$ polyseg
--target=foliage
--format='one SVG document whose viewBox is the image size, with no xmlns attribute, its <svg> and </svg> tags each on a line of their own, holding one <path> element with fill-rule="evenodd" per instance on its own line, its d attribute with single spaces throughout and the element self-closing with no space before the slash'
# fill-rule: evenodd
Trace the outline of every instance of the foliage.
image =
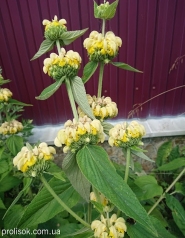
<svg viewBox="0 0 185 238">
<path fill-rule="evenodd" d="M 87 29 L 72 31 L 67 30 L 65 18 L 58 20 L 56 15 L 52 21 L 44 20 L 43 24 L 45 28 L 44 35 L 46 39 L 42 42 L 38 51 L 31 60 L 37 58 L 56 47 L 59 54 L 52 53 L 44 61 L 43 71 L 55 81 L 50 86 L 44 89 L 36 99 L 45 100 L 52 96 L 60 87 L 65 85 L 73 114 L 74 119 L 66 121 L 63 128 L 57 134 L 54 142 L 55 146 L 63 147 L 63 151 L 66 155 L 63 161 L 62 168 L 58 167 L 53 161 L 55 149 L 43 142 L 32 145 L 26 142 L 26 137 L 30 135 L 31 121 L 24 121 L 20 125 L 16 120 L 26 104 L 11 99 L 11 94 L 8 90 L 2 91 L 2 99 L 0 108 L 1 116 L 1 130 L 0 165 L 0 214 L 3 221 L 1 228 L 1 235 L 5 237 L 16 237 L 15 233 L 7 233 L 16 227 L 19 236 L 26 229 L 33 234 L 29 237 L 72 237 L 78 238 L 103 237 L 129 237 L 133 238 L 176 237 L 183 237 L 185 233 L 184 227 L 185 223 L 185 192 L 184 175 L 185 155 L 184 150 L 180 150 L 178 146 L 174 147 L 171 141 L 167 141 L 159 148 L 154 169 L 147 175 L 139 163 L 133 159 L 139 157 L 151 163 L 155 163 L 143 153 L 147 152 L 142 149 L 142 138 L 145 134 L 145 128 L 140 123 L 135 121 L 118 124 L 114 126 L 105 120 L 117 115 L 117 108 L 116 103 L 112 102 L 111 98 L 102 96 L 103 73 L 105 64 L 109 64 L 124 70 L 128 70 L 138 73 L 142 72 L 125 63 L 112 61 L 117 55 L 123 41 L 111 31 L 105 32 L 106 21 L 114 17 L 119 1 L 117 0 L 110 4 L 106 1 L 99 5 L 94 1 L 94 17 L 102 20 L 102 32 L 92 31 L 84 43 L 90 61 L 84 66 L 83 77 L 77 76 L 81 61 L 80 55 L 72 50 L 66 51 L 64 47 L 72 42 L 85 33 Z M 108 141 L 110 146 L 120 147 L 126 160 L 126 165 L 119 165 L 110 161 L 108 154 L 99 144 L 105 141 L 105 133 L 109 136 Z M 99 68 L 99 75 L 97 97 L 86 95 L 85 84 Z M 79 116 L 79 110 L 86 116 Z M 48 233 L 38 233 L 39 230 Z"/>
</svg>

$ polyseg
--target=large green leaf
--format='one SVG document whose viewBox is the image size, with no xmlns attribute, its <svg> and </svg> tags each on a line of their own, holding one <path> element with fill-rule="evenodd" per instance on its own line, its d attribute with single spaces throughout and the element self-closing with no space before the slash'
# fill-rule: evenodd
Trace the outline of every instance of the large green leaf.
<svg viewBox="0 0 185 238">
<path fill-rule="evenodd" d="M 11 208 L 9 212 L 5 218 L 4 222 L 5 226 L 6 229 L 15 228 L 17 227 L 18 223 L 20 220 L 24 212 L 24 210 L 22 205 L 15 205 L 15 206 Z"/>
<path fill-rule="evenodd" d="M 71 80 L 71 87 L 75 100 L 78 105 L 83 111 L 86 115 L 93 119 L 95 119 L 94 115 L 93 114 L 87 99 L 86 92 L 84 85 L 81 78 L 77 76 Z"/>
<path fill-rule="evenodd" d="M 17 135 L 14 135 L 10 136 L 8 139 L 7 137 L 6 144 L 11 153 L 15 156 L 16 156 L 19 151 L 20 153 L 21 148 L 24 146 L 24 142 L 22 137 Z"/>
<path fill-rule="evenodd" d="M 39 57 L 48 51 L 52 49 L 54 45 L 54 41 L 52 41 L 49 39 L 45 39 L 41 44 L 39 49 L 37 53 L 35 54 L 31 60 L 33 60 Z"/>
<path fill-rule="evenodd" d="M 141 73 L 143 73 L 143 72 L 136 69 L 127 64 L 119 62 L 111 62 L 111 64 L 119 68 L 130 71 Z"/>
<path fill-rule="evenodd" d="M 18 225 L 21 228 L 30 227 L 44 222 L 52 218 L 56 215 L 64 210 L 48 191 L 44 186 L 43 189 L 36 195 L 32 201 L 27 207 L 23 216 Z M 55 178 L 52 178 L 49 182 L 50 187 L 54 190 L 57 195 L 70 207 L 73 207 L 77 203 L 79 199 L 79 195 L 78 194 L 68 182 L 62 182 L 62 181 Z"/>
<path fill-rule="evenodd" d="M 2 180 L 1 178 L 0 185 L 0 193 L 3 192 L 7 191 L 14 187 L 18 186 L 20 184 L 21 180 L 16 177 L 9 175 L 5 176 Z"/>
<path fill-rule="evenodd" d="M 4 160 L 0 160 L 0 174 L 1 174 L 9 170 L 9 164 L 6 159 L 2 159 Z"/>
<path fill-rule="evenodd" d="M 133 147 L 131 147 L 131 153 L 143 159 L 151 162 L 153 163 L 156 161 L 151 160 L 148 156 L 143 153 L 142 150 L 137 150 Z"/>
<path fill-rule="evenodd" d="M 11 211 L 11 209 L 17 202 L 23 194 L 31 184 L 32 182 L 32 178 L 25 178 L 25 182 L 24 187 L 19 193 L 13 201 L 7 210 L 3 217 L 4 220 L 4 216 L 5 218 L 8 213 L 10 209 Z"/>
<path fill-rule="evenodd" d="M 167 231 L 163 226 L 160 221 L 159 221 L 155 218 L 151 216 L 150 218 L 153 224 L 157 231 L 157 235 L 156 236 L 150 232 L 145 228 L 147 227 L 143 227 L 141 224 L 137 223 L 133 225 L 129 225 L 128 228 L 127 232 L 131 238 L 156 238 L 154 237 L 163 238 L 175 238 L 175 236 L 174 236 Z"/>
<path fill-rule="evenodd" d="M 157 170 L 162 171 L 170 171 L 175 170 L 179 168 L 183 168 L 181 167 L 185 166 L 185 157 L 181 157 L 181 158 L 174 159 L 174 160 L 157 168 Z"/>
<path fill-rule="evenodd" d="M 141 205 L 135 195 L 130 188 L 118 174 L 117 174 L 115 169 L 108 157 L 108 156 L 104 149 L 98 146 L 92 145 L 84 146 L 77 154 L 77 162 L 82 172 L 87 179 L 91 182 L 94 187 L 102 193 L 106 197 L 116 206 L 128 216 L 136 221 L 140 223 L 144 226 L 151 232 L 155 234 L 156 232 L 152 225 L 148 216 L 145 210 Z"/>
<path fill-rule="evenodd" d="M 22 106 L 33 106 L 31 104 L 27 104 L 14 99 L 10 98 L 8 102 L 10 104 Z"/>
<path fill-rule="evenodd" d="M 86 28 L 82 30 L 70 31 L 64 32 L 61 36 L 61 38 L 66 46 L 67 45 L 68 45 L 81 36 L 89 29 L 87 28 Z"/>
<path fill-rule="evenodd" d="M 82 79 L 83 83 L 85 84 L 95 72 L 98 66 L 98 62 L 91 61 L 89 62 L 85 65 L 85 66 L 83 70 L 83 74 Z"/>
<path fill-rule="evenodd" d="M 172 215 L 175 222 L 178 227 L 185 237 L 185 211 L 183 207 L 179 201 L 174 197 L 172 195 L 166 194 L 166 202 L 167 206 L 171 209 Z"/>
<path fill-rule="evenodd" d="M 156 163 L 157 167 L 161 166 L 162 165 L 165 163 L 166 163 L 167 159 L 170 154 L 172 150 L 172 141 L 166 141 L 168 142 L 164 142 L 159 148 L 157 154 Z"/>
<path fill-rule="evenodd" d="M 152 176 L 148 175 L 144 175 L 144 176 L 137 177 L 134 182 L 141 190 L 142 188 L 142 196 L 138 199 L 140 200 L 144 200 L 152 198 L 156 196 L 158 196 L 162 195 L 163 191 L 162 187 L 157 184 L 157 180 Z"/>
<path fill-rule="evenodd" d="M 90 186 L 91 186 L 87 179 L 84 176 L 78 166 L 76 160 L 76 154 L 69 152 L 66 156 L 63 161 L 62 167 L 71 183 L 77 192 L 87 201 L 89 201 L 90 190 Z"/>
<path fill-rule="evenodd" d="M 55 93 L 59 88 L 62 84 L 65 78 L 65 76 L 63 77 L 59 80 L 49 86 L 43 90 L 41 94 L 37 97 L 36 98 L 36 99 L 41 100 L 45 100 L 47 99 Z"/>
<path fill-rule="evenodd" d="M 109 20 L 114 17 L 114 16 L 116 12 L 117 7 L 119 0 L 117 0 L 112 3 L 113 4 L 108 5 L 108 7 L 103 9 L 103 10 L 99 8 L 99 7 L 95 1 L 94 2 L 94 17 L 97 18 L 108 20 Z"/>
</svg>

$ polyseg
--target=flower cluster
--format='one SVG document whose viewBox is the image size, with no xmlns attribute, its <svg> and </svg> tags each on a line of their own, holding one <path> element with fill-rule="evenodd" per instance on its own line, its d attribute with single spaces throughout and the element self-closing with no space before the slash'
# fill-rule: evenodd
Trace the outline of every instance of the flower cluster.
<svg viewBox="0 0 185 238">
<path fill-rule="evenodd" d="M 87 95 L 87 98 L 90 106 L 95 117 L 100 120 L 102 121 L 106 119 L 116 117 L 118 113 L 118 109 L 116 103 L 112 101 L 110 97 L 104 97 L 98 98 L 95 96 L 91 97 L 88 93 Z M 78 108 L 78 110 L 79 116 L 83 116 L 85 115 L 81 108 Z"/>
<path fill-rule="evenodd" d="M 94 237 L 97 238 L 118 238 L 122 238 L 127 230 L 127 225 L 126 227 L 125 220 L 121 217 L 117 218 L 117 214 L 113 214 L 110 219 L 108 218 L 105 219 L 103 215 L 101 215 L 101 221 L 99 220 L 92 221 L 91 228 L 94 232 Z"/>
<path fill-rule="evenodd" d="M 115 35 L 113 32 L 109 31 L 104 36 L 96 31 L 92 31 L 87 39 L 84 40 L 84 46 L 87 50 L 89 57 L 90 61 L 96 61 L 98 62 L 103 61 L 106 63 L 108 62 L 116 56 L 118 52 L 119 48 L 122 44 L 122 41 L 120 37 L 115 36 Z"/>
<path fill-rule="evenodd" d="M 83 145 L 88 144 L 96 144 L 99 142 L 104 142 L 105 136 L 103 132 L 103 128 L 99 120 L 95 119 L 96 120 L 92 120 L 86 116 L 82 117 L 81 116 L 77 122 L 74 118 L 73 121 L 69 120 L 64 124 L 64 129 L 62 129 L 58 132 L 57 136 L 54 141 L 54 144 L 59 147 L 65 145 L 64 149 L 63 147 L 63 152 L 66 153 L 70 150 L 74 153 L 82 147 Z"/>
<path fill-rule="evenodd" d="M 0 128 L 0 134 L 6 135 L 9 134 L 15 134 L 23 130 L 23 126 L 22 123 L 16 120 L 11 120 L 13 121 L 7 122 L 2 123 L 1 127 Z"/>
<path fill-rule="evenodd" d="M 55 15 L 53 20 L 51 21 L 45 19 L 44 21 L 43 19 L 43 24 L 45 27 L 45 38 L 48 39 L 52 40 L 53 41 L 60 39 L 61 39 L 62 34 L 67 31 L 67 29 L 65 25 L 67 24 L 66 20 L 64 19 L 60 19 L 58 22 L 58 19 L 56 15 Z"/>
<path fill-rule="evenodd" d="M 13 94 L 12 93 L 9 89 L 5 88 L 0 88 L 0 102 L 8 101 L 9 99 L 10 98 L 11 98 Z"/>
<path fill-rule="evenodd" d="M 61 48 L 61 51 L 59 55 L 55 54 L 57 53 L 52 53 L 50 54 L 50 58 L 46 58 L 44 61 L 44 65 L 43 70 L 45 74 L 48 73 L 48 75 L 52 77 L 53 79 L 58 80 L 65 76 L 70 79 L 77 75 L 77 73 L 80 67 L 81 62 L 81 58 L 79 54 L 78 53 L 71 50 L 70 49 L 67 53 L 64 48 Z"/>
<path fill-rule="evenodd" d="M 104 213 L 105 212 L 111 212 L 113 210 L 114 206 L 115 205 L 112 205 L 106 197 L 101 193 L 99 193 L 100 204 L 102 205 Z M 94 192 L 91 192 L 90 195 L 90 199 L 91 201 L 98 202 L 96 196 Z"/>
<path fill-rule="evenodd" d="M 28 143 L 27 146 L 22 147 L 21 151 L 14 157 L 13 162 L 14 166 L 17 166 L 17 169 L 25 173 L 30 176 L 34 177 L 41 173 L 42 171 L 46 170 L 49 166 L 49 161 L 53 159 L 53 155 L 56 154 L 55 148 L 47 145 L 45 142 L 41 142 L 37 147 L 36 145 L 33 149 Z"/>
<path fill-rule="evenodd" d="M 137 145 L 141 144 L 141 139 L 145 134 L 145 130 L 144 126 L 140 124 L 136 121 L 133 121 L 129 124 L 125 122 L 124 123 L 115 125 L 109 132 L 109 142 L 110 146 L 116 146 L 120 147 L 125 148 L 135 145 Z"/>
</svg>

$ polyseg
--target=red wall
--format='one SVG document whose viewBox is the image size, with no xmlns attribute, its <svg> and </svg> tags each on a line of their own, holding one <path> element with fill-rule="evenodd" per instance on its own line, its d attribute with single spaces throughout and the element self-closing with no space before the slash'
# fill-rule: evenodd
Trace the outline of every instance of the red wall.
<svg viewBox="0 0 185 238">
<path fill-rule="evenodd" d="M 112 30 L 118 36 L 122 38 L 123 43 L 118 56 L 115 61 L 127 63 L 136 68 L 144 72 L 143 74 L 135 73 L 118 69 L 110 65 L 105 67 L 103 94 L 105 96 L 109 96 L 118 104 L 119 112 L 118 118 L 127 118 L 129 113 L 135 104 L 141 103 L 165 91 L 185 84 L 185 62 L 179 63 L 176 69 L 172 70 L 170 74 L 168 73 L 176 58 L 185 54 L 185 0 L 120 0 L 118 10 L 115 17 L 107 23 L 107 30 Z M 82 68 L 87 62 L 87 57 L 85 49 L 83 47 L 83 40 L 90 35 L 88 34 L 93 30 L 101 31 L 101 21 L 93 18 L 93 0 L 0 0 L 1 27 L 0 38 L 1 42 L 0 46 L 0 64 L 3 70 L 4 77 L 11 79 L 11 83 L 4 86 L 10 88 L 14 95 L 15 99 L 31 104 L 34 106 L 25 108 L 24 117 L 33 119 L 35 125 L 54 124 L 61 123 L 72 117 L 72 115 L 66 92 L 65 85 L 60 88 L 55 95 L 45 101 L 39 101 L 35 99 L 45 87 L 49 86 L 54 81 L 42 72 L 44 58 L 49 55 L 45 55 L 34 61 L 29 61 L 38 49 L 43 39 L 43 31 L 42 20 L 45 19 L 51 20 L 56 15 L 67 20 L 67 26 L 68 30 L 77 30 L 89 27 L 89 31 L 83 36 L 66 48 L 79 52 L 83 59 Z M 146 118 L 166 116 L 173 116 L 180 115 L 185 112 L 185 88 L 181 88 L 163 95 L 143 105 L 142 109 L 134 117 Z M 97 83 L 98 73 L 86 84 L 87 93 L 94 94 L 97 90 Z M 82 76 L 82 71 L 80 71 L 78 76 Z M 101 1 L 95 1 L 99 4 Z"/>
</svg>

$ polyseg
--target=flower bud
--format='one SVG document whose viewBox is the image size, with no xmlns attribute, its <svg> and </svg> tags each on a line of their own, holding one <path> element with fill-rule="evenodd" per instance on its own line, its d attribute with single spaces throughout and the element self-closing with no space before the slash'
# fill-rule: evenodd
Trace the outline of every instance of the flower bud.
<svg viewBox="0 0 185 238">
<path fill-rule="evenodd" d="M 4 122 L 0 127 L 0 134 L 6 135 L 15 134 L 21 132 L 23 130 L 23 126 L 22 123 L 16 120 L 13 120 L 9 122 Z"/>
<path fill-rule="evenodd" d="M 13 94 L 12 93 L 9 89 L 5 88 L 0 88 L 0 102 L 4 102 L 5 100 L 5 102 L 9 100 L 9 98 L 11 98 Z"/>
<path fill-rule="evenodd" d="M 45 37 L 46 39 L 50 39 L 52 41 L 60 40 L 63 33 L 67 31 L 67 29 L 65 25 L 67 24 L 66 20 L 64 19 L 60 19 L 59 22 L 57 16 L 54 16 L 54 19 L 52 21 L 46 20 L 46 19 L 42 22 L 45 27 Z"/>
</svg>

